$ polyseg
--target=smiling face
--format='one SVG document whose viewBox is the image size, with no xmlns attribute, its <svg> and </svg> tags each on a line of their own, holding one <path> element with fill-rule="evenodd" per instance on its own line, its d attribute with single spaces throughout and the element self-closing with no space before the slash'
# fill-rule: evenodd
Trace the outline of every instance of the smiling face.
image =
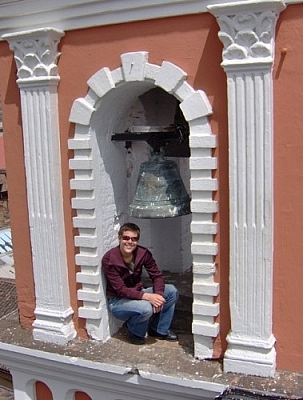
<svg viewBox="0 0 303 400">
<path fill-rule="evenodd" d="M 123 258 L 131 258 L 132 256 L 133 251 L 136 249 L 139 238 L 137 232 L 135 232 L 130 230 L 126 230 L 120 235 L 118 237 L 119 242 L 120 250 L 122 254 Z"/>
</svg>

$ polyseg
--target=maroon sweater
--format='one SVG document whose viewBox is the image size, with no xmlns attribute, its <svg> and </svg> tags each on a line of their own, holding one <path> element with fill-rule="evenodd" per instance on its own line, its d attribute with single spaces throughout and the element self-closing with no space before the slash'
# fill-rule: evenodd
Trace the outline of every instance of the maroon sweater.
<svg viewBox="0 0 303 400">
<path fill-rule="evenodd" d="M 143 285 L 141 281 L 142 269 L 145 268 L 153 283 L 154 292 L 163 296 L 164 294 L 164 281 L 162 273 L 159 269 L 150 251 L 144 247 L 138 245 L 134 252 L 134 272 L 131 274 L 122 257 L 119 246 L 113 248 L 105 253 L 102 259 L 102 268 L 106 277 L 107 281 L 106 295 L 109 297 L 122 297 L 130 299 L 142 299 L 143 293 L 142 291 Z"/>
</svg>

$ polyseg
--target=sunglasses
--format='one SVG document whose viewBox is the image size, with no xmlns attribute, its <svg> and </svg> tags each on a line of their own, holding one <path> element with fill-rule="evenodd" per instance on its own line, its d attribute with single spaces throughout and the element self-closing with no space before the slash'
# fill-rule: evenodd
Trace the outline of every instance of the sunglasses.
<svg viewBox="0 0 303 400">
<path fill-rule="evenodd" d="M 133 242 L 138 242 L 139 238 L 140 237 L 132 237 L 125 235 L 123 235 L 122 238 L 124 241 L 128 241 L 131 240 Z"/>
</svg>

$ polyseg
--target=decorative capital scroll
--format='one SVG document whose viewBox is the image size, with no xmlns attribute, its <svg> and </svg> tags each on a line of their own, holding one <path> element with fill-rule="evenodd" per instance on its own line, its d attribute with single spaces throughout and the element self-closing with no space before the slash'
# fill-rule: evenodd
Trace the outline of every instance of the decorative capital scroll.
<svg viewBox="0 0 303 400">
<path fill-rule="evenodd" d="M 274 41 L 275 27 L 279 12 L 285 8 L 284 4 L 281 0 L 254 2 L 250 1 L 237 3 L 231 3 L 223 5 L 209 6 L 208 8 L 216 17 L 220 27 L 219 38 L 223 44 L 223 65 L 242 63 L 261 62 L 259 61 L 272 62 L 274 54 Z"/>
<path fill-rule="evenodd" d="M 3 35 L 2 38 L 9 42 L 10 49 L 14 52 L 14 56 L 18 70 L 17 74 L 20 81 L 27 80 L 33 81 L 53 77 L 58 78 L 57 61 L 60 54 L 57 50 L 59 41 L 64 34 L 63 31 L 51 28 L 47 28 L 43 29 L 40 29 Z"/>
<path fill-rule="evenodd" d="M 261 58 L 272 57 L 272 48 L 271 44 L 273 35 L 276 18 L 274 12 L 265 12 L 256 14 L 252 13 L 238 14 L 239 15 L 219 17 L 218 20 L 221 30 L 218 35 L 224 46 L 223 55 L 223 59 L 230 60 L 241 60 L 251 58 Z"/>
</svg>

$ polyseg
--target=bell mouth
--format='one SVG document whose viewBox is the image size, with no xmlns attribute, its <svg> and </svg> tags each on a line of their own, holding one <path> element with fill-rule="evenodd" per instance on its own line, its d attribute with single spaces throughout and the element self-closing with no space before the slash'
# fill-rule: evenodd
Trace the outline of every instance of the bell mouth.
<svg viewBox="0 0 303 400">
<path fill-rule="evenodd" d="M 168 218 L 186 215 L 191 213 L 190 208 L 190 199 L 180 175 L 177 165 L 174 161 L 167 160 L 160 154 L 154 154 L 150 160 L 141 164 L 134 198 L 129 207 L 129 215 L 136 218 L 144 218 L 148 219 L 161 218 Z"/>
</svg>

